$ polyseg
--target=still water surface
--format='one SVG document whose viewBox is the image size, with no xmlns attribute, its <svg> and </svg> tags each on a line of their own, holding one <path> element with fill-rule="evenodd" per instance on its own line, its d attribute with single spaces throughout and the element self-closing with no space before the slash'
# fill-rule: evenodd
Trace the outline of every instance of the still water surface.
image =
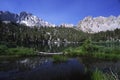
<svg viewBox="0 0 120 80">
<path fill-rule="evenodd" d="M 84 67 L 85 68 L 83 64 L 79 62 L 76 58 L 72 58 L 68 59 L 68 61 L 67 62 L 59 63 L 54 63 L 52 59 L 47 57 L 36 57 L 32 58 L 23 58 L 11 60 L 5 60 L 1 62 L 0 63 L 0 80 L 79 80 L 77 79 L 81 80 L 85 80 L 87 75 L 86 76 L 84 69 L 85 71 Z"/>
</svg>

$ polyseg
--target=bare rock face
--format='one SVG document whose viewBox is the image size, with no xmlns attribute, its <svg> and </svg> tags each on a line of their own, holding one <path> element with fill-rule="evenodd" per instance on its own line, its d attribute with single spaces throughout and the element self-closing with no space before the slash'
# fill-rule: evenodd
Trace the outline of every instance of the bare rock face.
<svg viewBox="0 0 120 80">
<path fill-rule="evenodd" d="M 34 15 L 30 13 L 24 12 L 22 12 L 19 14 L 12 13 L 8 11 L 0 11 L 0 20 L 3 21 L 9 21 L 21 24 L 25 24 L 27 26 L 31 26 L 29 27 L 35 26 L 40 27 L 41 26 L 46 27 L 44 26 L 49 27 L 55 27 L 55 25 L 47 22 L 48 21 L 45 21 Z"/>
<path fill-rule="evenodd" d="M 94 17 L 94 18 L 90 16 L 86 17 L 78 23 L 77 28 L 85 32 L 92 33 L 96 33 L 102 31 L 113 30 L 117 28 L 120 28 L 120 16 L 116 17 L 114 16 L 104 17 L 100 16 L 98 17 Z"/>
</svg>

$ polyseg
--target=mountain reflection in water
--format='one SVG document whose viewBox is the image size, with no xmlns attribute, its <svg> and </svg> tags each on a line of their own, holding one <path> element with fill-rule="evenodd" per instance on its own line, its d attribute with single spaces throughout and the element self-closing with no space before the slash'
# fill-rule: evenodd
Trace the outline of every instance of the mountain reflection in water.
<svg viewBox="0 0 120 80">
<path fill-rule="evenodd" d="M 84 80 L 86 75 L 84 75 L 84 65 L 80 63 L 77 59 L 72 59 L 72 58 L 67 61 L 68 62 L 58 63 L 53 63 L 52 59 L 50 58 L 42 57 L 39 57 L 35 58 L 30 58 L 20 59 L 13 61 L 8 61 L 0 63 L 0 80 L 72 80 L 79 79 Z"/>
</svg>

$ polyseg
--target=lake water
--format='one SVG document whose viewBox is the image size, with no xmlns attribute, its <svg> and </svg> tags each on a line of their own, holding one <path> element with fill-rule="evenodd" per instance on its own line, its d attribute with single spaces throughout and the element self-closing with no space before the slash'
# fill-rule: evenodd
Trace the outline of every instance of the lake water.
<svg viewBox="0 0 120 80">
<path fill-rule="evenodd" d="M 53 58 L 47 57 L 35 57 L 33 58 L 22 58 L 9 60 L 5 60 L 0 62 L 0 80 L 79 80 L 77 79 L 82 80 L 89 80 L 86 78 L 90 78 L 85 74 L 85 66 L 81 63 L 80 62 L 80 61 L 75 58 L 69 58 L 67 62 L 59 63 L 54 63 L 52 59 Z"/>
<path fill-rule="evenodd" d="M 120 61 L 104 61 L 92 59 L 86 58 L 70 58 L 65 62 L 58 63 L 54 63 L 51 57 L 31 57 L 27 58 L 19 58 L 5 59 L 0 61 L 0 80 L 91 80 L 90 77 L 91 74 L 90 73 L 86 71 L 86 69 L 92 71 L 96 69 L 96 68 L 102 70 L 104 72 L 110 72 L 110 68 L 114 73 L 117 73 L 120 77 Z"/>
</svg>

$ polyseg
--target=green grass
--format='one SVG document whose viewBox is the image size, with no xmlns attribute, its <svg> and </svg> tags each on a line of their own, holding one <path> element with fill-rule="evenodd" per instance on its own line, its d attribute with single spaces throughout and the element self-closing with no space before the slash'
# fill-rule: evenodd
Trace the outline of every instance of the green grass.
<svg viewBox="0 0 120 80">
<path fill-rule="evenodd" d="M 66 62 L 67 61 L 67 57 L 62 55 L 53 55 L 52 58 L 53 58 L 53 62 L 57 62 L 55 63 L 60 62 Z"/>
<path fill-rule="evenodd" d="M 91 79 L 94 80 L 115 80 L 113 76 L 109 74 L 106 73 L 106 74 L 101 71 L 97 69 L 92 73 Z"/>
<path fill-rule="evenodd" d="M 19 55 L 24 56 L 35 55 L 34 50 L 31 48 L 19 47 L 15 48 L 9 48 L 8 51 L 9 51 L 8 54 L 11 55 Z"/>
<path fill-rule="evenodd" d="M 31 48 L 19 47 L 13 48 L 9 48 L 5 45 L 0 45 L 0 55 L 10 55 L 23 56 L 35 55 L 35 53 L 33 49 Z"/>
<path fill-rule="evenodd" d="M 63 51 L 65 55 L 72 56 L 86 56 L 93 57 L 101 59 L 106 59 L 111 60 L 116 59 L 120 59 L 120 48 L 110 48 L 102 47 L 101 49 L 101 45 L 99 48 L 97 45 L 98 49 L 98 50 L 93 51 L 95 50 L 91 51 L 88 51 L 81 48 L 83 47 L 75 48 L 70 48 L 66 49 Z"/>
<path fill-rule="evenodd" d="M 116 59 L 120 59 L 120 48 L 118 47 L 116 48 L 104 47 L 101 49 L 99 49 L 99 51 L 93 53 L 92 56 L 97 58 L 104 59 L 112 60 Z"/>
<path fill-rule="evenodd" d="M 75 48 L 70 48 L 66 49 L 63 51 L 65 55 L 72 56 L 84 56 L 93 57 L 101 59 L 106 59 L 111 60 L 116 59 L 120 59 L 120 47 L 108 47 L 100 46 L 93 44 L 88 40 L 86 40 L 82 46 Z"/>
</svg>

